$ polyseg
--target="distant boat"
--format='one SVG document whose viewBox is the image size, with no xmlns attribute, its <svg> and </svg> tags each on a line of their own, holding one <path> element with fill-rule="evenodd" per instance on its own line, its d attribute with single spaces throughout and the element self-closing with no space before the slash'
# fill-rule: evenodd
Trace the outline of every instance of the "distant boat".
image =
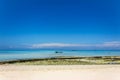
<svg viewBox="0 0 120 80">
<path fill-rule="evenodd" d="M 73 51 L 78 51 L 76 50 L 70 50 Z"/>
<path fill-rule="evenodd" d="M 56 54 L 60 53 L 64 53 L 60 51 L 55 51 Z"/>
</svg>

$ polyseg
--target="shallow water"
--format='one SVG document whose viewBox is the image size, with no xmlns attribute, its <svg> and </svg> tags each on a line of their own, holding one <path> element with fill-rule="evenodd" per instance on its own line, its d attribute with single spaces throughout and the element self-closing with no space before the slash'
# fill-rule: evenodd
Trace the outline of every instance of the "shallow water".
<svg viewBox="0 0 120 80">
<path fill-rule="evenodd" d="M 21 49 L 21 51 L 17 51 L 13 50 L 14 51 L 0 51 L 0 61 L 13 60 L 21 59 L 25 59 L 40 58 L 54 57 L 57 56 L 120 56 L 120 51 L 110 50 L 81 50 L 77 51 L 67 50 L 61 50 L 59 51 L 63 53 L 55 53 L 55 50 L 26 50 L 22 51 Z"/>
</svg>

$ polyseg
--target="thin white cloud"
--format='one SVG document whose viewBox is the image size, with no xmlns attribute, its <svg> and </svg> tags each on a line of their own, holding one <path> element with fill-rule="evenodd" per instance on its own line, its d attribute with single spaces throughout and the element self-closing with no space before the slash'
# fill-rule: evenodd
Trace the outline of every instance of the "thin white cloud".
<svg viewBox="0 0 120 80">
<path fill-rule="evenodd" d="M 30 47 L 33 48 L 42 48 L 55 47 L 70 47 L 81 46 L 78 44 L 72 44 L 60 43 L 44 43 L 42 44 L 34 44 Z"/>
<path fill-rule="evenodd" d="M 113 48 L 111 47 L 115 48 L 118 47 L 116 48 L 120 48 L 120 41 L 114 41 L 110 42 L 105 42 L 101 44 L 97 44 L 94 46 L 99 47 L 104 47 L 102 48 L 108 47 L 109 49 L 109 47 Z"/>
<path fill-rule="evenodd" d="M 115 41 L 111 42 L 106 42 L 102 45 L 104 46 L 108 47 L 106 46 L 111 47 L 120 47 L 120 42 L 118 41 Z"/>
<path fill-rule="evenodd" d="M 28 47 L 33 49 L 40 48 L 58 48 L 71 47 L 85 48 L 90 48 L 94 47 L 99 49 L 100 48 L 120 48 L 120 41 L 114 41 L 110 42 L 106 42 L 99 44 L 74 44 L 60 43 L 46 43 L 38 44 L 34 44 Z"/>
</svg>

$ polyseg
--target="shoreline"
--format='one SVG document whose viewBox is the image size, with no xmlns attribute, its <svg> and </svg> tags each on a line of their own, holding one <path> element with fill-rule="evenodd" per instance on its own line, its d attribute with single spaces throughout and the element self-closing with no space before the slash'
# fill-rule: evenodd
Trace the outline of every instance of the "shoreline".
<svg viewBox="0 0 120 80">
<path fill-rule="evenodd" d="M 14 60 L 2 61 L 1 60 L 0 65 L 9 64 L 21 64 L 26 65 L 24 64 L 29 65 L 29 64 L 32 65 L 83 65 L 84 64 L 85 65 L 90 64 L 94 65 L 95 64 L 101 64 L 99 65 L 104 64 L 120 64 L 120 56 L 96 56 L 84 57 L 80 57 L 66 56 L 60 56 L 62 57 L 58 57 L 44 58 L 30 59 L 24 59 Z"/>
</svg>

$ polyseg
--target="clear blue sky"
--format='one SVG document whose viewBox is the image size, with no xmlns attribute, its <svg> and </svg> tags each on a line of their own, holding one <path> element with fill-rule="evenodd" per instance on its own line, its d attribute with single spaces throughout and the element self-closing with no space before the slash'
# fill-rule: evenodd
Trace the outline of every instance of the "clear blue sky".
<svg viewBox="0 0 120 80">
<path fill-rule="evenodd" d="M 120 1 L 118 0 L 0 0 L 0 47 L 5 48 L 11 46 L 16 46 L 25 44 L 29 45 L 33 44 L 48 43 L 60 43 L 85 44 L 97 44 L 106 42 L 119 41 L 120 41 Z"/>
</svg>

